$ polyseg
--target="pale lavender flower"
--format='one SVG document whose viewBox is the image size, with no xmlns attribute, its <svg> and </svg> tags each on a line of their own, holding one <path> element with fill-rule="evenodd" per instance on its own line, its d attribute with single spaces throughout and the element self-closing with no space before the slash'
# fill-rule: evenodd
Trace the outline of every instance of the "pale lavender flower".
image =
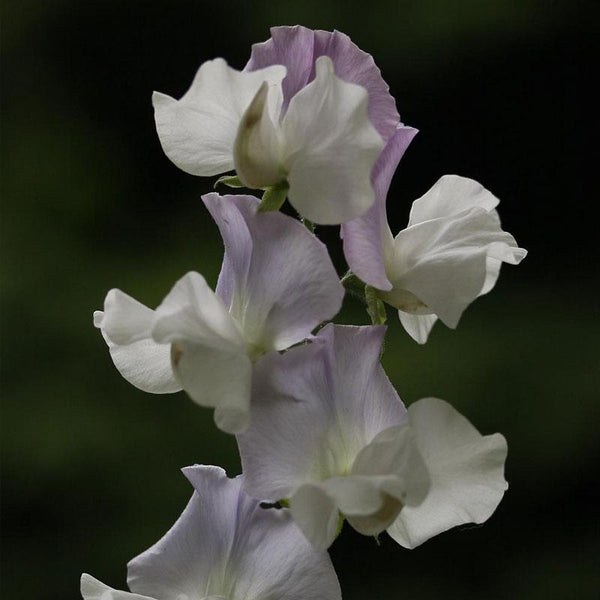
<svg viewBox="0 0 600 600">
<path fill-rule="evenodd" d="M 341 600 L 341 593 L 336 575 L 327 553 L 317 551 L 307 542 L 286 511 L 264 510 L 258 501 L 247 496 L 242 489 L 242 475 L 230 480 L 219 467 L 195 466 L 183 470 L 196 490 L 181 516 L 163 538 L 128 564 L 128 585 L 132 592 L 114 590 L 87 574 L 81 576 L 81 592 L 85 600 Z"/>
<path fill-rule="evenodd" d="M 249 422 L 252 366 L 265 352 L 283 350 L 309 336 L 316 325 L 334 316 L 340 308 L 344 292 L 324 245 L 297 220 L 277 212 L 257 213 L 258 200 L 250 196 L 221 197 L 214 193 L 202 197 L 219 228 L 225 244 L 225 255 L 215 294 L 199 273 L 191 272 L 180 279 L 155 312 L 119 290 L 111 290 L 107 295 L 103 312 L 94 313 L 94 324 L 101 329 L 116 367 L 127 380 L 140 389 L 154 393 L 169 393 L 183 388 L 197 404 L 215 408 L 215 420 L 219 428 L 231 433 L 242 431 Z"/>
<path fill-rule="evenodd" d="M 432 398 L 416 401 L 407 411 L 383 371 L 379 358 L 385 327 L 359 327 L 327 325 L 310 344 L 294 348 L 282 355 L 269 355 L 257 368 L 253 393 L 253 419 L 250 428 L 238 437 L 247 493 L 259 498 L 288 501 L 292 516 L 309 540 L 318 548 L 327 548 L 334 540 L 342 516 L 361 534 L 376 535 L 385 530 L 403 546 L 412 547 L 453 526 L 469 522 L 482 523 L 493 513 L 507 487 L 503 474 L 507 441 L 499 434 L 483 436 L 446 402 Z"/>
<path fill-rule="evenodd" d="M 291 62 L 272 62 L 260 69 L 256 65 L 255 53 L 265 56 L 255 45 L 249 65 L 241 72 L 229 67 L 223 59 L 208 61 L 201 66 L 188 92 L 178 101 L 156 91 L 153 96 L 157 130 L 164 152 L 178 167 L 193 175 L 211 176 L 234 169 L 242 183 L 251 188 L 286 187 L 290 202 L 303 217 L 322 224 L 339 224 L 363 214 L 374 203 L 374 194 L 369 177 L 384 142 L 378 130 L 382 127 L 378 121 L 371 122 L 372 105 L 371 96 L 363 85 L 370 82 L 370 75 L 356 82 L 337 73 L 339 67 L 325 51 L 317 58 L 310 54 L 311 82 L 306 81 L 290 95 L 290 81 L 295 80 L 298 55 L 295 48 L 289 48 Z"/>
</svg>

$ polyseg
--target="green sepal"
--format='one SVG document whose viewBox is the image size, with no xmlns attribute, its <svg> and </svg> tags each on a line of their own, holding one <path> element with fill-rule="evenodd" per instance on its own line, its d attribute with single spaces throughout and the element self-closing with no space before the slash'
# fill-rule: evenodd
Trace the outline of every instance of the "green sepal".
<svg viewBox="0 0 600 600">
<path fill-rule="evenodd" d="M 365 284 L 354 274 L 350 270 L 341 278 L 341 283 L 345 289 L 348 293 L 362 302 L 366 304 L 365 293 Z"/>
<path fill-rule="evenodd" d="M 213 189 L 215 189 L 221 184 L 225 185 L 232 188 L 241 188 L 245 187 L 237 175 L 226 175 L 217 179 L 214 184 Z"/>
<path fill-rule="evenodd" d="M 386 315 L 385 306 L 382 300 L 377 296 L 377 290 L 370 286 L 366 285 L 364 289 L 364 293 L 367 306 L 367 311 L 371 319 L 372 324 L 375 325 L 384 324 L 386 321 Z"/>
<path fill-rule="evenodd" d="M 302 222 L 307 229 L 312 233 L 314 233 L 314 226 L 313 222 L 305 218 L 301 218 Z"/>
<path fill-rule="evenodd" d="M 258 212 L 263 212 L 278 211 L 285 201 L 289 187 L 288 182 L 284 180 L 276 185 L 266 188 L 263 195 L 258 208 Z"/>
<path fill-rule="evenodd" d="M 339 512 L 338 518 L 338 522 L 336 531 L 334 540 L 335 539 L 339 536 L 343 528 L 345 517 L 343 513 Z"/>
</svg>

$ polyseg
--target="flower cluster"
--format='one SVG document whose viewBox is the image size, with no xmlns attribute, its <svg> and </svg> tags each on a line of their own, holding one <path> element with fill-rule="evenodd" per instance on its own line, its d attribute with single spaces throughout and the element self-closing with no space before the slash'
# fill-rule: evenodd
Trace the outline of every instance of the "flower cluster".
<svg viewBox="0 0 600 600">
<path fill-rule="evenodd" d="M 467 305 L 494 286 L 502 263 L 518 264 L 526 253 L 500 225 L 496 198 L 475 180 L 446 175 L 412 205 L 408 226 L 393 238 L 386 217 L 386 197 L 395 169 L 417 130 L 401 124 L 395 101 L 373 60 L 345 35 L 296 27 L 273 27 L 270 40 L 253 46 L 249 63 L 239 72 L 219 58 L 201 65 L 187 93 L 179 101 L 158 92 L 153 95 L 157 131 L 165 154 L 179 167 L 192 175 L 211 176 L 236 170 L 216 183 L 262 191 L 262 196 L 208 194 L 201 198 L 220 231 L 225 248 L 221 272 L 214 292 L 198 272 L 185 273 L 154 311 L 118 289 L 111 290 L 93 320 L 107 343 L 114 364 L 127 381 L 149 393 L 171 393 L 183 389 L 196 404 L 214 409 L 216 427 L 236 435 L 244 473 L 232 480 L 217 466 L 192 466 L 183 470 L 196 491 L 181 516 L 164 538 L 128 564 L 129 592 L 116 591 L 88 575 L 82 575 L 81 590 L 85 600 L 263 600 L 340 599 L 341 591 L 327 551 L 345 522 L 363 535 L 376 536 L 385 531 L 401 545 L 409 549 L 458 524 L 484 522 L 495 510 L 507 487 L 503 471 L 508 446 L 502 434 L 483 435 L 445 401 L 427 397 L 406 408 L 381 367 L 386 303 L 397 309 L 401 324 L 416 341 L 424 344 L 437 318 L 454 329 Z M 326 249 L 314 233 L 313 223 L 341 225 L 344 253 L 350 270 L 340 281 Z M 371 317 L 372 326 L 342 326 L 333 323 L 346 291 L 360 297 Z M 286 197 L 301 216 L 301 222 L 278 211 Z"/>
</svg>

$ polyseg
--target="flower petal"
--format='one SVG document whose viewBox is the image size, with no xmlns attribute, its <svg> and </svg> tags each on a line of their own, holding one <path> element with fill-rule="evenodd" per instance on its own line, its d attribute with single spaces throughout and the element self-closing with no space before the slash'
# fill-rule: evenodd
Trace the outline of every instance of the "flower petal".
<svg viewBox="0 0 600 600">
<path fill-rule="evenodd" d="M 338 527 L 339 513 L 334 501 L 327 493 L 322 486 L 310 483 L 306 483 L 298 488 L 290 500 L 290 511 L 295 522 L 306 537 L 315 548 L 326 550 L 334 541 Z"/>
<path fill-rule="evenodd" d="M 133 593 L 126 592 L 113 589 L 88 574 L 84 573 L 81 577 L 81 584 L 80 588 L 82 596 L 84 600 L 153 600 L 152 598 Z"/>
<path fill-rule="evenodd" d="M 94 314 L 94 325 L 100 329 L 109 349 L 111 357 L 116 367 L 123 377 L 137 388 L 147 392 L 160 394 L 178 392 L 181 388 L 172 373 L 169 344 L 158 344 L 149 337 L 155 312 L 119 290 L 113 289 L 106 295 L 104 312 L 98 310 Z"/>
<path fill-rule="evenodd" d="M 153 339 L 160 343 L 168 343 L 186 341 L 211 347 L 224 352 L 236 352 L 245 349 L 245 342 L 235 322 L 218 296 L 210 289 L 203 276 L 195 272 L 189 272 L 177 282 L 156 310 L 152 333 Z"/>
<path fill-rule="evenodd" d="M 222 431 L 233 434 L 242 432 L 248 425 L 250 417 L 250 401 L 252 370 L 251 360 L 244 351 L 233 352 L 190 342 L 183 341 L 173 343 L 173 369 L 178 380 L 191 399 L 201 406 L 215 408 L 214 416 L 215 422 Z"/>
<path fill-rule="evenodd" d="M 442 217 L 449 217 L 454 216 L 463 211 L 476 207 L 482 208 L 489 212 L 498 205 L 499 200 L 479 183 L 472 179 L 455 175 L 444 175 L 421 197 L 413 202 L 411 209 L 408 226 L 412 226 L 425 221 Z"/>
<path fill-rule="evenodd" d="M 429 473 L 417 446 L 414 433 L 406 420 L 402 424 L 390 427 L 380 432 L 357 456 L 352 468 L 351 474 L 359 476 L 380 477 L 378 484 L 379 488 L 400 501 L 405 505 L 417 505 L 421 503 L 428 493 L 430 486 L 430 480 Z"/>
<path fill-rule="evenodd" d="M 215 420 L 219 428 L 229 433 L 237 433 L 248 427 L 252 365 L 247 353 L 246 344 L 237 325 L 218 296 L 210 289 L 201 275 L 191 271 L 179 280 L 157 309 L 152 334 L 155 341 L 165 344 L 171 344 L 171 355 L 173 368 L 176 378 L 191 398 L 200 405 L 215 408 Z"/>
<path fill-rule="evenodd" d="M 414 297 L 425 305 L 424 313 L 434 313 L 449 327 L 456 327 L 462 313 L 471 302 L 481 294 L 487 278 L 487 255 L 502 256 L 515 265 L 524 257 L 525 251 L 517 247 L 516 242 L 512 236 L 501 229 L 499 219 L 495 209 L 489 212 L 482 207 L 474 207 L 452 215 L 420 222 L 400 232 L 395 240 L 395 260 L 387 270 L 394 286 L 393 292 L 382 292 L 381 297 L 397 308 L 406 312 L 416 312 L 412 309 Z M 405 305 L 406 291 L 412 295 L 409 305 Z"/>
<path fill-rule="evenodd" d="M 387 222 L 386 211 L 386 199 L 393 175 L 405 151 L 417 132 L 416 129 L 399 124 L 394 134 L 387 143 L 375 164 L 371 177 L 376 198 L 375 203 L 364 215 L 342 224 L 341 232 L 345 258 L 351 270 L 364 282 L 378 289 L 389 290 L 393 287 L 386 274 L 384 256 L 386 252 L 393 252 L 393 239 Z"/>
<path fill-rule="evenodd" d="M 398 313 L 401 324 L 407 332 L 417 343 L 422 344 L 426 343 L 430 332 L 438 317 L 433 314 L 413 314 L 399 310 Z"/>
<path fill-rule="evenodd" d="M 228 66 L 222 58 L 202 63 L 187 93 L 178 101 L 162 93 L 154 92 L 153 101 L 157 131 L 165 154 L 176 166 L 193 175 L 211 176 L 233 169 L 233 150 L 234 142 L 242 116 L 263 82 L 277 89 L 285 76 L 285 68 L 278 64 L 259 71 L 249 72 L 240 72 Z"/>
<path fill-rule="evenodd" d="M 293 348 L 282 355 L 272 353 L 264 357 L 256 366 L 253 384 L 252 422 L 248 430 L 238 438 L 246 488 L 250 494 L 267 499 L 276 500 L 290 496 L 299 485 L 308 482 L 316 482 L 349 472 L 358 453 L 381 431 L 403 421 L 405 410 L 379 363 L 379 354 L 385 327 L 349 327 L 328 325 L 320 331 L 311 344 Z"/>
<path fill-rule="evenodd" d="M 242 117 L 234 144 L 234 164 L 238 177 L 247 187 L 257 189 L 272 186 L 286 179 L 281 162 L 281 145 L 279 131 L 275 126 L 268 112 L 268 84 L 264 81 Z"/>
<path fill-rule="evenodd" d="M 129 344 L 149 337 L 155 312 L 130 296 L 117 289 L 113 289 L 108 292 L 104 302 L 104 313 L 98 312 L 94 314 L 94 325 L 102 331 L 113 343 L 121 345 Z"/>
<path fill-rule="evenodd" d="M 162 600 L 174 600 L 184 597 L 232 598 L 234 588 L 236 596 L 247 598 L 285 598 L 291 600 L 302 600 L 315 597 L 325 600 L 339 600 L 341 596 L 336 576 L 327 554 L 313 550 L 293 523 L 288 510 L 265 510 L 259 507 L 259 501 L 251 498 L 242 491 L 242 477 L 228 479 L 222 468 L 198 466 L 184 468 L 185 474 L 193 485 L 196 491 L 180 518 L 166 535 L 155 545 L 128 564 L 128 582 L 132 590 L 140 593 L 151 594 Z"/>
<path fill-rule="evenodd" d="M 324 224 L 339 224 L 364 214 L 372 205 L 375 199 L 370 180 L 371 171 L 383 147 L 383 141 L 369 120 L 367 113 L 368 96 L 365 89 L 357 85 L 345 82 L 335 76 L 331 59 L 323 56 L 316 60 L 316 78 L 293 97 L 282 122 L 284 163 L 290 187 L 288 196 L 291 203 L 302 215 L 314 222 Z"/>
<path fill-rule="evenodd" d="M 202 199 L 219 227 L 225 246 L 224 270 L 219 280 L 219 292 L 223 291 L 229 302 L 229 310 L 243 330 L 245 338 L 250 345 L 264 351 L 273 349 L 282 350 L 306 338 L 319 323 L 333 317 L 341 307 L 344 291 L 329 257 L 326 247 L 297 220 L 277 212 L 257 213 L 258 201 L 250 196 L 221 196 L 209 194 Z"/>
<path fill-rule="evenodd" d="M 461 415 L 446 402 L 433 398 L 425 398 L 411 405 L 408 410 L 410 426 L 414 430 L 417 444 L 431 477 L 431 488 L 425 500 L 417 506 L 405 506 L 394 523 L 388 528 L 388 532 L 400 545 L 412 549 L 435 535 L 458 525 L 472 522 L 481 523 L 488 519 L 497 507 L 507 487 L 504 477 L 504 464 L 507 452 L 506 440 L 499 434 L 483 436 Z"/>
<path fill-rule="evenodd" d="M 252 71 L 275 64 L 286 65 L 287 75 L 282 84 L 285 110 L 293 96 L 315 78 L 315 59 L 325 55 L 332 60 L 336 75 L 343 80 L 366 88 L 369 96 L 368 107 L 369 118 L 382 137 L 387 140 L 392 136 L 400 119 L 396 108 L 395 101 L 389 92 L 389 88 L 381 76 L 381 72 L 375 64 L 371 55 L 363 51 L 351 41 L 348 36 L 338 31 L 330 32 L 318 30 L 314 31 L 301 26 L 271 28 L 271 38 L 265 42 L 253 45 L 251 57 L 244 70 Z"/>
</svg>

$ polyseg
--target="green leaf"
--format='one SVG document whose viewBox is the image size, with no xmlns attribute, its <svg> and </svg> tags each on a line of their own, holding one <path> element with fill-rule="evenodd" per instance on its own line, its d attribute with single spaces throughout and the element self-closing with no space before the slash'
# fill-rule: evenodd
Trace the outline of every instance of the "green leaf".
<svg viewBox="0 0 600 600">
<path fill-rule="evenodd" d="M 213 189 L 215 189 L 221 184 L 225 185 L 232 188 L 241 188 L 245 187 L 237 175 L 225 175 L 216 180 L 214 184 Z"/>
<path fill-rule="evenodd" d="M 285 201 L 289 187 L 289 183 L 285 180 L 277 184 L 266 189 L 260 202 L 258 210 L 260 212 L 278 211 Z"/>
</svg>

